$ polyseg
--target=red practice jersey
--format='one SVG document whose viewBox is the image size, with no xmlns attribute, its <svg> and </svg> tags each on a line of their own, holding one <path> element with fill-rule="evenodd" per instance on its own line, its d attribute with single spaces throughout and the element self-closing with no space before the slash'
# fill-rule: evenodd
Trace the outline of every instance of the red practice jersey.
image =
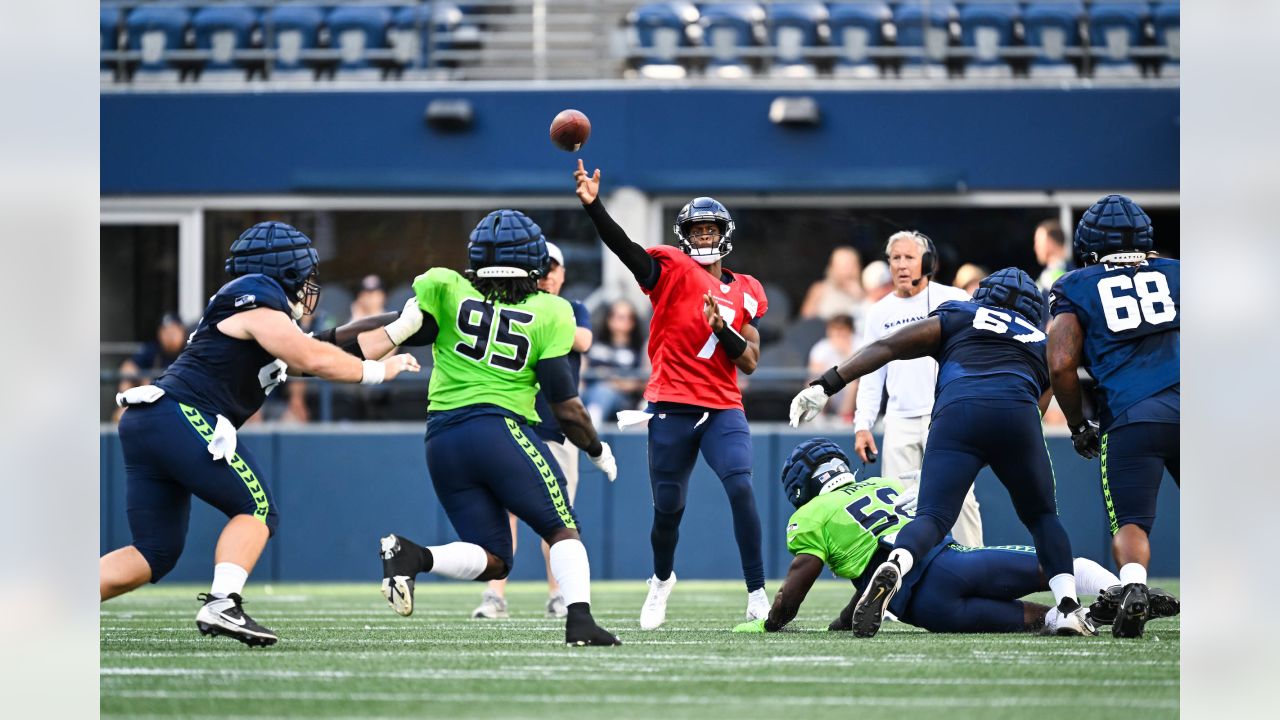
<svg viewBox="0 0 1280 720">
<path fill-rule="evenodd" d="M 722 318 L 739 332 L 747 323 L 766 314 L 768 303 L 761 284 L 752 276 L 724 271 L 728 284 L 716 279 L 694 260 L 674 246 L 658 246 L 646 250 L 661 266 L 659 281 L 652 290 L 646 290 L 654 309 L 651 321 L 648 350 L 652 371 L 644 396 L 651 402 L 673 402 L 715 409 L 743 408 L 737 380 L 737 368 L 720 347 L 704 315 L 704 295 L 710 293 L 719 306 Z"/>
</svg>

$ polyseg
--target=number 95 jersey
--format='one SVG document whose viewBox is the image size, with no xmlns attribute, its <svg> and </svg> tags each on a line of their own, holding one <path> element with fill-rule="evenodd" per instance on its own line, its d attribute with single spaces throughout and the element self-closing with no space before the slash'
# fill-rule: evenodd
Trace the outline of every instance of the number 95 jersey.
<svg viewBox="0 0 1280 720">
<path fill-rule="evenodd" d="M 1180 262 L 1172 259 L 1152 258 L 1135 265 L 1092 265 L 1066 274 L 1054 284 L 1049 299 L 1051 316 L 1074 313 L 1083 329 L 1083 362 L 1098 382 L 1107 405 L 1103 418 L 1104 429 L 1116 417 L 1138 402 L 1180 383 Z"/>
<path fill-rule="evenodd" d="M 434 363 L 429 386 L 429 412 L 436 412 L 483 404 L 498 406 L 525 418 L 533 425 L 540 421 L 535 409 L 538 385 L 534 368 L 539 360 L 564 356 L 571 350 L 576 326 L 572 308 L 567 300 L 538 290 L 517 304 L 489 303 L 465 277 L 450 269 L 433 268 L 415 279 L 413 287 L 421 309 L 437 319 L 439 332 L 432 349 Z"/>
</svg>

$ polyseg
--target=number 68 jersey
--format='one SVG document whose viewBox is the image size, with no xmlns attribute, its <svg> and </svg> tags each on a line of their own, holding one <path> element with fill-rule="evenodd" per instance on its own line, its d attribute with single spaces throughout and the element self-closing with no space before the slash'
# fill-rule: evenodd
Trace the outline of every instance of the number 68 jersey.
<svg viewBox="0 0 1280 720">
<path fill-rule="evenodd" d="M 539 360 L 564 356 L 571 350 L 576 326 L 572 308 L 567 300 L 541 291 L 535 292 L 516 304 L 486 302 L 484 298 L 465 277 L 450 269 L 433 268 L 415 279 L 413 286 L 420 308 L 438 321 L 439 332 L 432 349 L 434 363 L 429 386 L 429 412 L 437 412 L 477 405 L 494 405 L 523 417 L 534 425 L 540 420 L 535 408 L 538 385 L 534 368 Z"/>
<path fill-rule="evenodd" d="M 1060 278 L 1053 287 L 1049 299 L 1051 316 L 1073 313 L 1082 327 L 1084 363 L 1098 382 L 1107 405 L 1102 419 L 1104 428 L 1134 404 L 1180 383 L 1180 262 L 1172 259 L 1152 258 L 1134 265 L 1097 264 L 1073 271 Z"/>
</svg>

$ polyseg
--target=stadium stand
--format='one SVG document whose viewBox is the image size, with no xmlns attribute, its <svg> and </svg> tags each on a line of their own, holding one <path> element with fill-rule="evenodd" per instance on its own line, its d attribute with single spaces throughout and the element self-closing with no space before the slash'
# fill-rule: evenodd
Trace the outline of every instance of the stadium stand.
<svg viewBox="0 0 1280 720">
<path fill-rule="evenodd" d="M 1075 78 L 1078 70 L 1068 56 L 1069 52 L 1079 50 L 1081 42 L 1080 23 L 1085 14 L 1084 5 L 1073 0 L 1061 2 L 1039 2 L 1029 4 L 1023 16 L 1026 44 L 1034 49 L 1029 68 L 1029 76 L 1033 78 Z"/>
<path fill-rule="evenodd" d="M 466 44 L 473 44 L 478 40 L 479 30 L 477 26 L 466 22 L 461 7 L 448 3 L 436 2 L 431 4 L 405 6 L 396 11 L 388 35 L 394 62 L 401 71 L 403 77 L 430 76 L 429 68 L 436 53 L 447 52 Z"/>
<path fill-rule="evenodd" d="M 157 82 L 178 82 L 181 78 L 180 65 L 172 59 L 170 51 L 184 49 L 185 32 L 190 21 L 190 13 L 186 8 L 167 6 L 141 6 L 129 13 L 126 23 L 128 49 L 140 52 L 140 61 L 133 76 L 134 83 Z"/>
<path fill-rule="evenodd" d="M 885 26 L 892 21 L 892 12 L 885 2 L 831 3 L 829 14 L 830 41 L 839 50 L 832 75 L 845 78 L 874 79 L 882 77 L 881 65 L 875 61 L 870 52 L 883 46 L 885 42 Z"/>
<path fill-rule="evenodd" d="M 284 5 L 272 7 L 263 16 L 265 44 L 273 53 L 270 63 L 269 77 L 276 80 L 307 80 L 315 77 L 315 70 L 307 61 L 307 53 L 319 47 L 319 33 L 325 16 L 319 7 L 308 5 Z"/>
<path fill-rule="evenodd" d="M 226 4 L 202 7 L 197 10 L 192 19 L 197 49 L 209 53 L 199 77 L 202 82 L 215 81 L 243 81 L 246 77 L 246 70 L 236 59 L 237 52 L 250 48 L 252 31 L 258 22 L 258 12 L 245 4 Z"/>
<path fill-rule="evenodd" d="M 820 46 L 825 45 L 829 35 L 827 8 L 821 2 L 793 2 L 789 3 L 774 3 L 767 6 L 767 14 L 769 22 L 769 37 L 774 49 L 774 61 L 769 73 L 774 76 L 793 78 L 811 78 L 817 76 L 817 68 L 813 62 L 811 51 Z"/>
<path fill-rule="evenodd" d="M 960 10 L 961 43 L 973 53 L 966 63 L 965 74 L 969 77 L 1012 77 L 1013 70 L 1003 51 L 1013 45 L 1015 37 L 1015 24 L 1020 20 L 1021 12 L 1018 3 L 1006 0 L 1005 2 L 990 2 L 968 3 Z"/>
<path fill-rule="evenodd" d="M 764 10 L 758 3 L 751 2 L 705 3 L 701 8 L 699 23 L 702 29 L 703 40 L 711 55 L 706 68 L 706 76 L 727 79 L 750 77 L 755 73 L 755 65 L 745 53 L 748 49 L 767 43 L 767 35 L 764 29 L 766 18 Z"/>
<path fill-rule="evenodd" d="M 1089 11 L 1089 32 L 1090 44 L 1096 49 L 1092 58 L 1092 73 L 1094 77 L 1109 78 L 1141 77 L 1141 69 L 1130 54 L 1130 50 L 1139 47 L 1142 41 L 1144 25 L 1151 15 L 1147 3 L 1120 2 L 1116 3 L 1094 3 Z"/>
<path fill-rule="evenodd" d="M 901 2 L 895 7 L 894 20 L 897 31 L 897 43 L 899 47 L 913 50 L 903 58 L 900 70 L 901 77 L 947 78 L 946 60 L 952 37 L 952 23 L 959 17 L 955 5 L 949 2 Z"/>
<path fill-rule="evenodd" d="M 335 77 L 342 79 L 377 79 L 382 77 L 383 71 L 377 62 L 380 51 L 388 50 L 387 37 L 392 18 L 390 9 L 380 6 L 347 5 L 334 8 L 325 19 L 330 31 L 331 45 L 338 49 L 340 58 Z"/>
<path fill-rule="evenodd" d="M 679 50 L 693 45 L 689 28 L 699 20 L 699 10 L 690 2 L 668 2 L 643 5 L 635 8 L 628 17 L 628 24 L 632 34 L 631 45 L 637 51 L 639 76 L 644 78 L 677 79 L 686 77 L 688 73 L 686 66 L 680 62 Z"/>
<path fill-rule="evenodd" d="M 1158 3 L 1153 10 L 1153 20 L 1156 43 L 1165 50 L 1165 55 L 1160 64 L 1159 73 L 1162 77 L 1177 77 L 1180 72 L 1180 8 L 1177 2 Z"/>
</svg>

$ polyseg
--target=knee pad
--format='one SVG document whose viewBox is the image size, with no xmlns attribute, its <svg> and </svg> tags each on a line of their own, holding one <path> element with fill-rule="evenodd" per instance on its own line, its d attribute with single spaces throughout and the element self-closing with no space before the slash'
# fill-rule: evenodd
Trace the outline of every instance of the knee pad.
<svg viewBox="0 0 1280 720">
<path fill-rule="evenodd" d="M 135 543 L 135 547 L 147 562 L 151 571 L 150 583 L 156 583 L 171 571 L 176 565 L 182 551 L 182 546 L 162 548 L 155 546 L 142 545 Z"/>
<path fill-rule="evenodd" d="M 653 504 L 655 512 L 659 514 L 677 515 L 683 512 L 685 505 L 685 496 L 684 489 L 676 483 L 659 483 L 654 487 L 653 496 Z"/>
<path fill-rule="evenodd" d="M 512 568 L 512 561 L 505 558 L 499 558 L 502 563 L 502 567 L 500 573 L 495 579 L 501 580 L 507 578 Z"/>
</svg>

